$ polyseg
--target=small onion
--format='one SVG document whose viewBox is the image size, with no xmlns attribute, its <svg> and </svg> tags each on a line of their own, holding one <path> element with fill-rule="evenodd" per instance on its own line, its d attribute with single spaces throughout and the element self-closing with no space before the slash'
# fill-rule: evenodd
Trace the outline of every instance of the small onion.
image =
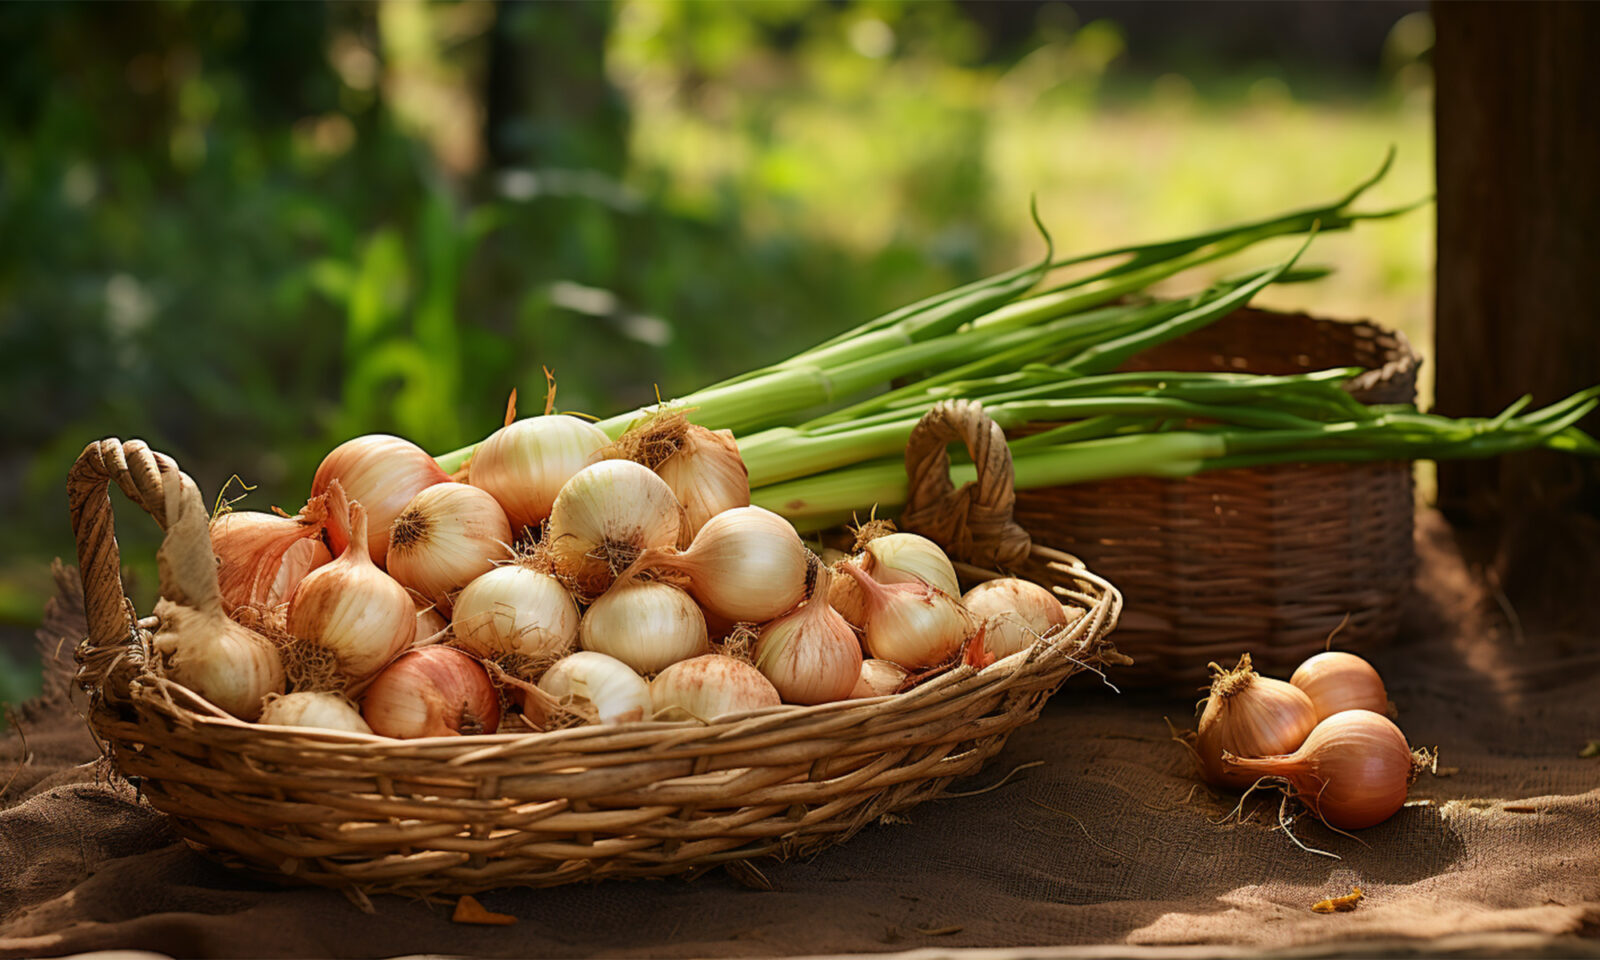
<svg viewBox="0 0 1600 960">
<path fill-rule="evenodd" d="M 795 610 L 768 623 L 760 629 L 754 653 L 756 665 L 777 690 L 785 702 L 808 705 L 847 699 L 860 679 L 862 658 L 860 645 L 852 628 L 827 602 L 830 571 L 819 565 L 819 574 L 810 599 Z"/>
<path fill-rule="evenodd" d="M 271 606 L 284 602 L 308 572 L 332 560 L 332 555 L 321 539 L 327 518 L 327 496 L 315 497 L 295 518 L 250 511 L 228 511 L 211 520 L 209 530 L 212 547 L 219 560 L 219 583 L 225 608 L 230 613 L 239 606 L 249 604 Z"/>
<path fill-rule="evenodd" d="M 762 623 L 792 610 L 806 595 L 812 556 L 789 521 L 763 508 L 752 506 L 728 510 L 708 520 L 686 550 L 652 549 L 639 558 L 638 569 L 676 572 L 689 578 L 689 591 L 708 612 L 726 621 Z"/>
<path fill-rule="evenodd" d="M 686 534 L 690 539 L 714 516 L 730 509 L 749 506 L 750 492 L 747 470 L 731 431 L 714 431 L 690 423 L 677 451 L 655 466 L 655 471 L 668 485 L 685 508 Z"/>
<path fill-rule="evenodd" d="M 557 496 L 552 509 L 546 542 L 557 574 L 585 596 L 598 596 L 647 549 L 675 544 L 679 537 L 682 509 L 665 482 L 646 467 L 628 460 L 605 460 L 582 469 L 570 479 Z"/>
<path fill-rule="evenodd" d="M 1214 786 L 1244 789 L 1257 779 L 1222 763 L 1224 753 L 1239 757 L 1257 757 L 1287 754 L 1299 747 L 1317 724 L 1315 709 L 1304 692 L 1288 683 L 1259 675 L 1252 669 L 1250 654 L 1244 654 L 1235 669 L 1226 671 L 1213 664 L 1214 679 L 1199 722 L 1195 747 L 1204 780 Z"/>
<path fill-rule="evenodd" d="M 573 648 L 578 635 L 579 611 L 571 596 L 555 577 L 518 564 L 498 566 L 471 581 L 455 599 L 453 623 L 457 646 L 485 658 L 511 653 L 538 659 L 558 658 Z"/>
<path fill-rule="evenodd" d="M 325 692 L 296 692 L 281 696 L 268 697 L 259 719 L 261 724 L 315 728 L 369 734 L 373 732 L 356 708 L 342 696 Z"/>
<path fill-rule="evenodd" d="M 985 645 L 987 652 L 997 660 L 1030 647 L 1039 640 L 1069 623 L 1066 609 L 1047 589 L 1034 583 L 1014 578 L 1000 578 L 981 583 L 965 594 L 961 600 L 971 615 L 986 626 Z"/>
<path fill-rule="evenodd" d="M 1367 709 L 1337 712 L 1315 726 L 1298 750 L 1286 755 L 1247 758 L 1224 754 L 1222 768 L 1242 781 L 1253 782 L 1262 777 L 1279 777 L 1288 781 L 1294 794 L 1327 824 L 1342 829 L 1361 829 L 1383 822 L 1403 807 L 1413 775 L 1413 756 L 1403 733 L 1388 719 Z"/>
<path fill-rule="evenodd" d="M 741 660 L 718 654 L 709 654 L 672 664 L 660 673 L 650 684 L 653 709 L 656 719 L 671 720 L 693 719 L 709 721 L 731 714 L 780 705 L 781 699 L 776 689 L 756 668 Z"/>
<path fill-rule="evenodd" d="M 705 653 L 708 649 L 708 635 L 705 618 L 693 599 L 681 589 L 666 583 L 631 581 L 618 583 L 594 602 L 583 616 L 578 632 L 582 648 L 614 657 L 642 675 L 657 672 L 676 662 Z"/>
<path fill-rule="evenodd" d="M 402 654 L 373 680 L 361 697 L 361 715 L 377 735 L 398 738 L 410 738 L 488 733 L 496 731 L 500 716 L 499 694 L 485 669 L 474 657 L 450 647 L 435 644 Z"/>
<path fill-rule="evenodd" d="M 372 563 L 368 553 L 367 517 L 362 503 L 350 504 L 352 537 L 339 558 L 304 577 L 289 602 L 286 627 L 291 636 L 318 644 L 337 655 L 340 671 L 355 681 L 370 676 L 411 643 L 416 633 L 415 604 L 404 588 Z"/>
<path fill-rule="evenodd" d="M 468 471 L 468 483 L 492 494 L 504 509 L 514 531 L 538 527 L 550 514 L 556 497 L 567 482 L 588 464 L 593 455 L 611 441 L 597 425 L 569 415 L 544 415 L 515 421 L 494 432 L 474 449 Z"/>
<path fill-rule="evenodd" d="M 449 477 L 425 451 L 411 442 L 395 436 L 375 434 L 354 438 L 338 446 L 324 458 L 314 477 L 312 491 L 314 497 L 327 493 L 331 482 L 338 479 L 347 498 L 359 502 L 367 509 L 369 520 L 369 555 L 379 568 L 386 566 L 391 524 L 416 494 L 427 487 L 448 481 Z M 329 543 L 334 553 L 344 552 L 348 534 L 338 523 L 328 526 Z"/>
<path fill-rule="evenodd" d="M 480 489 L 460 483 L 445 483 L 429 487 L 416 495 L 393 522 L 388 569 L 397 581 L 438 605 L 443 613 L 450 613 L 453 593 L 495 566 L 495 562 L 510 557 L 511 529 L 504 512 L 492 496 Z"/>
<path fill-rule="evenodd" d="M 538 683 L 538 689 L 567 708 L 584 715 L 591 713 L 602 724 L 620 723 L 647 719 L 652 711 L 650 686 L 644 679 L 619 660 L 594 651 L 579 651 L 562 659 L 548 669 Z"/>
<path fill-rule="evenodd" d="M 850 694 L 851 698 L 861 698 L 883 696 L 898 692 L 909 676 L 909 672 L 903 667 L 891 661 L 876 659 L 863 659 L 859 677 L 855 686 Z"/>
<path fill-rule="evenodd" d="M 932 668 L 953 659 L 976 628 L 971 618 L 955 598 L 920 581 L 883 584 L 852 564 L 844 564 L 839 568 L 863 588 L 865 615 L 864 641 L 868 652 L 875 658 L 890 660 L 911 670 Z"/>
<path fill-rule="evenodd" d="M 938 589 L 953 597 L 960 596 L 959 582 L 952 563 L 942 549 L 930 539 L 912 533 L 890 533 L 870 539 L 862 548 L 862 552 L 849 561 L 881 583 L 921 582 Z M 852 577 L 842 576 L 834 579 L 830 601 L 853 626 L 864 627 L 865 608 L 860 588 Z"/>
<path fill-rule="evenodd" d="M 1319 721 L 1344 710 L 1362 709 L 1385 714 L 1389 707 L 1385 686 L 1377 671 L 1365 660 L 1352 654 L 1334 651 L 1316 654 L 1301 664 L 1291 677 L 1290 683 L 1305 692 L 1312 702 Z"/>
</svg>

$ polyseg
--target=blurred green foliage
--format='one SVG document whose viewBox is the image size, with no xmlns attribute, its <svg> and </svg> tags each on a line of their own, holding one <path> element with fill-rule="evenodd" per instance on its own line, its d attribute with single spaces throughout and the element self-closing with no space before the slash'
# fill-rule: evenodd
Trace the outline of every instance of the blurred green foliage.
<svg viewBox="0 0 1600 960">
<path fill-rule="evenodd" d="M 71 555 L 61 480 L 82 445 L 101 436 L 141 437 L 177 457 L 210 495 L 233 473 L 259 486 L 246 505 L 298 508 L 320 455 L 340 440 L 365 431 L 396 431 L 442 453 L 498 426 L 511 387 L 537 409 L 548 365 L 558 375 L 560 408 L 612 413 L 785 355 L 885 309 L 1036 253 L 1025 207 L 1034 193 L 1062 251 L 1142 240 L 1329 198 L 1371 170 L 1391 142 L 1401 161 L 1375 203 L 1410 201 L 1432 189 L 1426 16 L 1412 13 L 1393 27 L 1380 71 L 1300 79 L 1269 63 L 1181 75 L 1126 67 L 1127 36 L 1110 20 L 1080 23 L 1068 5 L 1016 5 L 1008 16 L 1031 18 L 1004 44 L 957 3 L 639 0 L 614 3 L 497 5 L 495 3 L 6 5 L 0 12 L 0 493 L 10 550 L 0 564 L 0 620 L 28 633 L 49 587 L 48 558 Z M 1424 213 L 1319 242 L 1312 258 L 1341 269 L 1332 281 L 1276 295 L 1329 314 L 1370 314 L 1426 338 L 1432 214 Z M 153 577 L 154 525 L 124 509 L 121 542 L 147 608 Z"/>
</svg>

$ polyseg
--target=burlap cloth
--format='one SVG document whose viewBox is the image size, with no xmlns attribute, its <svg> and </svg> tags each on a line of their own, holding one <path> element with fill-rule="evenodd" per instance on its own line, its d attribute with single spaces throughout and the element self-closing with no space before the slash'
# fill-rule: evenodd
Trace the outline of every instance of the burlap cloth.
<svg viewBox="0 0 1600 960">
<path fill-rule="evenodd" d="M 929 957 L 966 947 L 1017 948 L 1043 955 L 1176 956 L 1272 953 L 1282 956 L 1376 953 L 1600 955 L 1600 760 L 1578 757 L 1587 740 L 1600 738 L 1600 646 L 1593 631 L 1518 633 L 1502 608 L 1476 585 L 1437 518 L 1423 516 L 1419 588 L 1401 643 L 1376 657 L 1413 745 L 1438 745 L 1451 776 L 1420 778 L 1406 810 L 1354 841 L 1303 822 L 1296 834 L 1342 860 L 1302 852 L 1277 827 L 1277 803 L 1249 804 L 1245 823 L 1219 823 L 1236 801 L 1197 788 L 1184 748 L 1170 740 L 1163 716 L 1189 724 L 1194 703 L 1151 695 L 1113 695 L 1086 676 L 1075 678 L 987 769 L 955 790 L 998 789 L 924 804 L 901 822 L 879 824 L 808 861 L 761 865 L 772 890 L 753 889 L 720 872 L 685 881 L 628 882 L 488 894 L 485 905 L 521 919 L 509 928 L 452 925 L 447 906 L 383 897 L 368 916 L 333 891 L 273 888 L 216 867 L 176 839 L 162 818 L 103 768 L 58 672 L 47 695 L 15 715 L 27 747 L 14 735 L 0 742 L 0 869 L 0 958 L 121 948 L 185 956 L 387 956 L 400 955 L 687 956 L 806 955 L 916 950 Z M 1310 904 L 1356 885 L 1367 895 L 1354 913 L 1315 914 Z M 73 639 L 81 627 L 67 611 L 43 631 Z M 47 664 L 58 660 L 54 639 L 46 641 Z"/>
</svg>

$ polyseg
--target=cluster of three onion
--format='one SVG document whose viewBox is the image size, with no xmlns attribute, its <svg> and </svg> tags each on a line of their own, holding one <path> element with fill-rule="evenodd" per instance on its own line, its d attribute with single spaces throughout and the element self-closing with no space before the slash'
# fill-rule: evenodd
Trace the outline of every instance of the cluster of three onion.
<svg viewBox="0 0 1600 960">
<path fill-rule="evenodd" d="M 1414 771 L 1414 756 L 1401 730 L 1384 715 L 1390 708 L 1381 677 L 1364 659 L 1344 652 L 1325 652 L 1306 660 L 1286 683 L 1254 672 L 1247 653 L 1233 670 L 1216 669 L 1194 743 L 1204 780 L 1216 786 L 1243 790 L 1265 777 L 1286 782 L 1290 790 L 1325 823 L 1343 829 L 1360 829 L 1385 821 L 1403 806 Z"/>
</svg>

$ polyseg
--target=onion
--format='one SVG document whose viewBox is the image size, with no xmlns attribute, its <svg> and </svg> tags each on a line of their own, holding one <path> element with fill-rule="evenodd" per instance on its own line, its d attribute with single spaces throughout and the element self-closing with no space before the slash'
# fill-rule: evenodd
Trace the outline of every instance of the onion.
<svg viewBox="0 0 1600 960">
<path fill-rule="evenodd" d="M 863 659 L 859 677 L 855 686 L 850 694 L 851 698 L 861 698 L 883 696 L 898 692 L 909 676 L 909 672 L 903 667 L 891 661 L 876 659 Z"/>
<path fill-rule="evenodd" d="M 1385 714 L 1389 708 L 1385 686 L 1377 671 L 1363 658 L 1344 652 L 1324 652 L 1309 658 L 1298 667 L 1289 682 L 1305 692 L 1313 704 L 1318 721 L 1345 710 L 1362 709 Z"/>
<path fill-rule="evenodd" d="M 648 469 L 629 460 L 605 460 L 582 469 L 568 481 L 555 500 L 545 542 L 557 574 L 584 597 L 598 596 L 647 549 L 675 544 L 680 532 L 682 508 L 664 481 Z"/>
<path fill-rule="evenodd" d="M 368 553 L 367 517 L 362 503 L 349 505 L 352 535 L 342 555 L 311 573 L 299 585 L 289 603 L 286 628 L 293 637 L 319 645 L 336 655 L 340 672 L 357 681 L 370 676 L 411 643 L 416 633 L 415 604 L 404 588 L 372 563 Z"/>
<path fill-rule="evenodd" d="M 386 566 L 391 524 L 417 493 L 429 486 L 448 481 L 449 477 L 425 451 L 411 442 L 395 436 L 375 434 L 354 438 L 338 446 L 324 458 L 314 477 L 312 491 L 314 497 L 327 493 L 332 481 L 339 480 L 348 499 L 361 502 L 369 516 L 369 555 L 379 568 Z M 328 542 L 336 554 L 345 549 L 348 533 L 339 524 L 328 527 Z"/>
<path fill-rule="evenodd" d="M 475 655 L 491 658 L 509 653 L 548 662 L 572 650 L 578 635 L 579 611 L 571 596 L 555 577 L 518 564 L 498 566 L 471 581 L 455 599 L 453 624 L 457 645 Z"/>
<path fill-rule="evenodd" d="M 1308 696 L 1287 682 L 1261 676 L 1252 669 L 1250 654 L 1244 654 L 1235 669 L 1227 671 L 1212 663 L 1214 679 L 1198 727 L 1195 747 L 1203 778 L 1212 785 L 1240 789 L 1247 787 L 1257 778 L 1230 769 L 1221 762 L 1225 753 L 1240 757 L 1256 757 L 1286 754 L 1299 747 L 1317 724 L 1315 710 Z"/>
<path fill-rule="evenodd" d="M 673 720 L 692 719 L 710 721 L 726 715 L 780 705 L 780 696 L 773 686 L 756 668 L 741 660 L 718 654 L 709 654 L 671 664 L 650 683 L 653 710 L 656 719 Z"/>
<path fill-rule="evenodd" d="M 598 652 L 580 651 L 564 658 L 549 668 L 539 682 L 538 689 L 552 698 L 561 706 L 586 718 L 604 724 L 628 722 L 645 719 L 651 714 L 652 706 L 649 684 L 621 661 Z"/>
<path fill-rule="evenodd" d="M 1221 765 L 1230 775 L 1251 783 L 1264 776 L 1284 778 L 1298 798 L 1327 824 L 1340 829 L 1359 829 L 1382 823 L 1403 806 L 1413 774 L 1413 756 L 1404 735 L 1390 720 L 1370 710 L 1352 710 L 1336 713 L 1316 725 L 1299 749 L 1287 755 L 1246 758 L 1224 753 Z"/>
<path fill-rule="evenodd" d="M 705 618 L 693 599 L 680 588 L 661 582 L 628 581 L 619 583 L 596 600 L 584 615 L 579 628 L 579 639 L 583 648 L 615 658 L 641 674 L 655 673 L 676 662 L 704 653 L 708 650 L 708 636 Z"/>
<path fill-rule="evenodd" d="M 933 668 L 954 658 L 975 629 L 971 618 L 955 598 L 920 581 L 882 584 L 852 564 L 844 564 L 839 568 L 862 587 L 865 612 L 864 638 L 867 650 L 875 658 L 889 660 L 912 670 Z"/>
<path fill-rule="evenodd" d="M 755 664 L 776 689 L 785 702 L 809 705 L 849 698 L 861 677 L 862 656 L 859 642 L 851 626 L 828 605 L 828 585 L 832 573 L 819 565 L 819 574 L 810 599 L 794 610 L 760 628 L 755 648 Z"/>
<path fill-rule="evenodd" d="M 709 613 L 726 621 L 759 623 L 771 620 L 794 608 L 806 596 L 812 555 L 787 520 L 763 508 L 752 506 L 727 510 L 707 521 L 688 548 L 680 552 L 669 548 L 652 549 L 639 557 L 637 569 L 678 573 L 688 578 L 690 592 Z"/>
<path fill-rule="evenodd" d="M 307 727 L 370 734 L 374 732 L 353 705 L 342 696 L 325 692 L 297 692 L 282 696 L 273 695 L 268 697 L 259 720 L 263 724 L 283 726 Z"/>
<path fill-rule="evenodd" d="M 1066 610 L 1050 591 L 1034 583 L 1014 578 L 1000 578 L 979 584 L 962 597 L 962 601 L 971 615 L 985 625 L 985 648 L 996 660 L 1029 648 L 1036 641 L 1063 627 L 1069 622 Z"/>
<path fill-rule="evenodd" d="M 689 423 L 677 451 L 653 467 L 685 507 L 686 535 L 692 539 L 713 516 L 734 508 L 750 506 L 750 490 L 747 471 L 732 432 L 727 430 L 714 431 Z"/>
<path fill-rule="evenodd" d="M 261 713 L 263 697 L 284 691 L 285 675 L 277 648 L 265 637 L 230 619 L 225 611 L 209 534 L 209 518 L 192 481 L 169 463 L 162 467 L 167 533 L 158 551 L 160 597 L 154 611 L 160 622 L 153 645 L 163 659 L 167 675 L 233 716 L 252 721 Z"/>
<path fill-rule="evenodd" d="M 321 538 L 327 519 L 328 497 L 324 495 L 312 499 L 295 518 L 250 511 L 231 511 L 218 516 L 210 522 L 210 541 L 219 561 L 219 584 L 225 609 L 230 613 L 240 606 L 249 604 L 271 606 L 284 602 L 307 573 L 332 559 L 332 555 Z"/>
<path fill-rule="evenodd" d="M 494 567 L 496 561 L 510 558 L 511 528 L 502 509 L 492 496 L 479 488 L 459 483 L 443 483 L 426 488 L 415 496 L 395 520 L 392 528 L 388 570 L 397 581 L 438 605 L 442 613 L 450 614 L 453 593 Z"/>
<path fill-rule="evenodd" d="M 514 531 L 538 527 L 550 514 L 555 500 L 564 485 L 589 463 L 594 454 L 611 442 L 603 430 L 584 420 L 566 414 L 529 417 L 502 427 L 478 445 L 469 464 L 468 483 L 490 493 L 504 509 Z"/>
<path fill-rule="evenodd" d="M 451 647 L 436 645 L 413 650 L 400 656 L 373 680 L 361 697 L 361 714 L 375 733 L 386 737 L 405 738 L 491 733 L 497 729 L 500 717 L 499 694 L 486 671 L 475 658 Z"/>
<path fill-rule="evenodd" d="M 870 575 L 880 583 L 921 582 L 938 589 L 953 597 L 960 596 L 959 582 L 952 563 L 942 549 L 930 539 L 911 533 L 890 533 L 874 537 L 865 543 L 860 554 L 848 561 Z M 854 627 L 864 627 L 865 610 L 860 588 L 852 577 L 842 576 L 834 579 L 830 602 Z"/>
</svg>

